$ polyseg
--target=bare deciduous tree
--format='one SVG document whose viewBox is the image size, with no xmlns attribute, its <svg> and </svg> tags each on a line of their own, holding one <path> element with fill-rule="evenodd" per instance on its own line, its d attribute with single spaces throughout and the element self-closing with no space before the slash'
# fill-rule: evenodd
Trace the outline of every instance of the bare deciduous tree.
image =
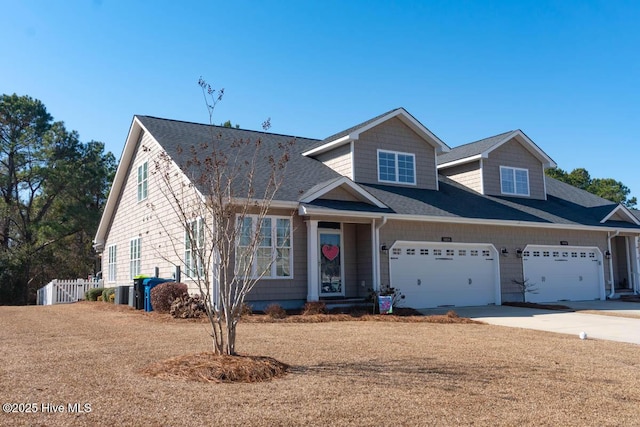
<svg viewBox="0 0 640 427">
<path fill-rule="evenodd" d="M 214 351 L 218 354 L 235 355 L 236 331 L 246 297 L 259 280 L 289 256 L 293 211 L 279 221 L 267 216 L 275 196 L 281 186 L 294 140 L 285 143 L 265 144 L 262 139 L 229 139 L 212 123 L 215 106 L 222 98 L 223 90 L 216 91 L 201 78 L 199 83 L 207 102 L 210 122 L 208 140 L 192 146 L 178 148 L 183 164 L 178 164 L 165 150 L 155 157 L 152 172 L 159 189 L 175 214 L 172 219 L 157 217 L 172 248 L 173 256 L 177 256 L 185 267 L 185 273 L 194 281 L 204 302 L 210 324 Z M 177 236 L 175 225 L 176 217 L 184 233 L 184 241 Z M 265 131 L 271 125 L 268 120 L 262 124 Z"/>
</svg>

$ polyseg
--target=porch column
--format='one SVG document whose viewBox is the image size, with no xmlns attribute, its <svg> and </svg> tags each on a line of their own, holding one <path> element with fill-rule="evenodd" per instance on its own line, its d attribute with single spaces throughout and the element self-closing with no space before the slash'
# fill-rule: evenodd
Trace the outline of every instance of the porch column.
<svg viewBox="0 0 640 427">
<path fill-rule="evenodd" d="M 319 262 L 318 253 L 318 220 L 306 220 L 307 230 L 307 258 L 308 286 L 307 301 L 319 301 L 319 285 L 318 281 L 319 279 L 318 260 Z"/>
<path fill-rule="evenodd" d="M 379 254 L 378 237 L 376 227 L 376 220 L 374 217 L 371 224 L 371 239 L 372 249 L 371 247 L 372 255 L 371 259 L 372 263 L 372 289 L 377 292 L 380 288 L 379 279 L 380 272 L 379 271 Z"/>
</svg>

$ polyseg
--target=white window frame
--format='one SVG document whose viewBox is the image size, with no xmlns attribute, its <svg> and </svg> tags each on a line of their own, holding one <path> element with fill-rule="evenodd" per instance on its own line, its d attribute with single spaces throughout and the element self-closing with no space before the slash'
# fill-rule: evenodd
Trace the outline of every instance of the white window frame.
<svg viewBox="0 0 640 427">
<path fill-rule="evenodd" d="M 406 185 L 416 185 L 417 181 L 417 175 L 415 154 L 411 153 L 394 151 L 379 149 L 377 151 L 377 167 L 378 181 L 380 182 L 397 184 Z M 386 154 L 390 154 L 394 156 L 394 180 L 382 179 L 380 172 L 380 156 L 382 153 Z M 400 175 L 399 156 L 410 156 L 413 172 L 413 182 L 406 182 L 400 181 Z"/>
<path fill-rule="evenodd" d="M 148 195 L 148 162 L 146 161 L 137 167 L 137 201 L 140 202 L 147 199 Z"/>
<path fill-rule="evenodd" d="M 188 230 L 185 230 L 185 259 L 185 274 L 191 278 L 198 278 L 204 276 L 204 268 L 201 256 L 203 255 L 202 251 L 204 248 L 204 227 L 205 225 L 203 217 L 200 217 L 188 223 L 190 229 L 195 226 L 195 230 L 190 234 Z M 191 234 L 195 236 L 196 244 L 197 245 L 193 246 L 191 239 Z M 195 247 L 195 258 L 194 255 L 194 249 Z"/>
<path fill-rule="evenodd" d="M 141 274 L 141 237 L 137 237 L 130 240 L 129 251 L 130 264 L 129 269 L 130 275 L 130 279 L 133 279 Z"/>
<path fill-rule="evenodd" d="M 256 278 L 260 276 L 258 269 L 259 257 L 257 252 L 261 249 L 265 249 L 270 248 L 270 271 L 263 275 L 261 279 L 284 279 L 289 280 L 294 278 L 293 269 L 293 218 L 285 216 L 264 215 L 261 220 L 270 220 L 270 229 L 267 234 L 265 229 L 265 236 L 270 237 L 271 244 L 267 246 L 258 245 L 256 251 L 253 255 L 251 270 L 251 278 Z M 288 250 L 288 266 L 283 266 L 281 271 L 288 270 L 288 275 L 278 275 L 279 271 L 278 267 L 283 265 L 278 261 L 284 258 L 278 258 L 279 251 Z M 236 222 L 242 219 L 251 218 L 251 239 L 255 235 L 256 231 L 258 215 L 237 215 Z M 287 234 L 283 236 L 278 236 L 278 221 L 288 220 L 288 227 Z M 240 230 L 236 247 L 237 249 L 240 245 L 242 230 Z M 236 257 L 236 271 L 238 271 L 238 257 Z"/>
<path fill-rule="evenodd" d="M 107 262 L 107 274 L 108 272 L 107 281 L 110 282 L 116 282 L 117 278 L 117 245 L 113 244 L 108 246 L 107 251 L 108 255 Z"/>
<path fill-rule="evenodd" d="M 525 196 L 530 196 L 530 188 L 529 173 L 528 169 L 512 167 L 504 166 L 500 166 L 500 179 L 501 193 L 506 195 Z M 526 177 L 526 193 L 518 191 L 517 178 L 517 171 L 524 172 Z M 511 181 L 513 185 L 513 192 L 507 191 L 504 186 L 503 173 L 509 174 Z"/>
</svg>

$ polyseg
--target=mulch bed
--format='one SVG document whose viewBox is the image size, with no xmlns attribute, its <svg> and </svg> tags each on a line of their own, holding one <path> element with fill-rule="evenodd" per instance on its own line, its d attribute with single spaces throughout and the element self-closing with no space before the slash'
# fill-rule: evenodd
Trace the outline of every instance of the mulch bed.
<svg viewBox="0 0 640 427">
<path fill-rule="evenodd" d="M 288 365 L 270 357 L 259 356 L 225 355 L 219 355 L 209 352 L 205 352 L 175 357 L 152 364 L 141 369 L 140 373 L 147 376 L 170 380 L 175 379 L 211 383 L 251 383 L 268 381 L 284 376 L 289 368 Z"/>
</svg>

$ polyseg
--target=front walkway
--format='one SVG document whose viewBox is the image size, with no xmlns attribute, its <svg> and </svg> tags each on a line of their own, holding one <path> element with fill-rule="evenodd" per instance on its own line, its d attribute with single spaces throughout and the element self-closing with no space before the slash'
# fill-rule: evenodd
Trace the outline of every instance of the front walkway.
<svg viewBox="0 0 640 427">
<path fill-rule="evenodd" d="M 568 312 L 525 308 L 506 306 L 459 307 L 443 309 L 432 309 L 420 310 L 426 314 L 440 314 L 452 309 L 462 317 L 467 317 L 490 324 L 511 327 L 515 327 L 575 335 L 577 340 L 580 333 L 584 331 L 590 339 L 598 339 L 640 344 L 640 303 L 613 301 L 587 301 L 583 302 L 561 302 L 576 311 Z M 605 312 L 616 315 L 601 315 L 589 313 L 580 313 L 584 310 Z M 636 317 L 619 317 L 624 315 Z"/>
</svg>

